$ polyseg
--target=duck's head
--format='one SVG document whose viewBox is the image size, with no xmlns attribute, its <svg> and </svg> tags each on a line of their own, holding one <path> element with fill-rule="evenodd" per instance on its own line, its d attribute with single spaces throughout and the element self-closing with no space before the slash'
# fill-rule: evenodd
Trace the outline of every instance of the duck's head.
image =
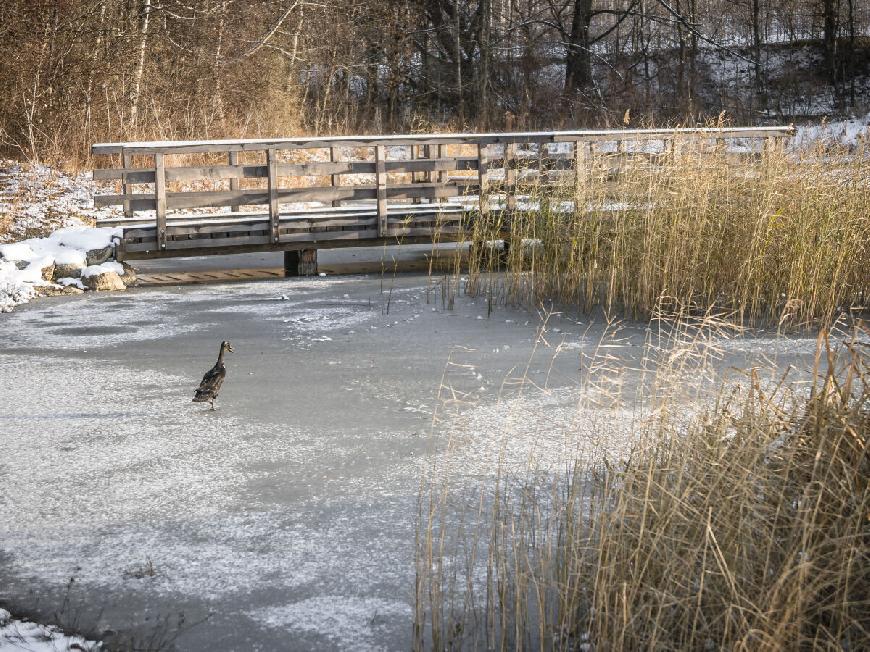
<svg viewBox="0 0 870 652">
<path fill-rule="evenodd" d="M 221 346 L 221 350 L 224 351 L 233 352 L 234 350 L 230 342 L 225 340 L 226 341 L 222 341 Z"/>
</svg>

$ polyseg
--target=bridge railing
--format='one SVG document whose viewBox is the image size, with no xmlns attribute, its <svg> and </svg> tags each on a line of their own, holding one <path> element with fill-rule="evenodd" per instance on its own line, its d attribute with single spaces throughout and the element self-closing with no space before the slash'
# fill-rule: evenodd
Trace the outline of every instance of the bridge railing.
<svg viewBox="0 0 870 652">
<path fill-rule="evenodd" d="M 791 127 L 739 128 L 645 129 L 459 134 L 328 137 L 112 143 L 92 145 L 92 154 L 102 157 L 105 166 L 94 170 L 94 180 L 116 182 L 118 192 L 94 196 L 95 206 L 122 206 L 125 218 L 115 222 L 143 229 L 140 245 L 143 251 L 191 248 L 188 239 L 208 231 L 209 221 L 259 217 L 265 224 L 262 231 L 247 233 L 247 244 L 274 246 L 306 238 L 305 233 L 285 223 L 302 218 L 322 231 L 356 220 L 356 234 L 332 238 L 382 239 L 396 234 L 419 235 L 432 224 L 413 230 L 399 224 L 404 215 L 428 216 L 449 213 L 441 202 L 476 196 L 476 206 L 482 213 L 492 209 L 491 196 L 501 194 L 500 208 L 515 209 L 518 186 L 530 177 L 543 181 L 582 173 L 594 149 L 612 152 L 614 156 L 650 156 L 666 151 L 675 140 L 717 144 L 734 139 L 752 144 L 742 151 L 757 152 L 759 144 L 791 135 Z M 451 205 L 457 221 L 469 204 Z M 187 219 L 184 226 L 172 227 L 166 219 Z M 230 246 L 231 230 L 224 229 L 225 245 Z M 254 207 L 255 213 L 241 213 L 246 207 Z M 431 204 L 427 206 L 409 206 L 409 202 Z"/>
</svg>

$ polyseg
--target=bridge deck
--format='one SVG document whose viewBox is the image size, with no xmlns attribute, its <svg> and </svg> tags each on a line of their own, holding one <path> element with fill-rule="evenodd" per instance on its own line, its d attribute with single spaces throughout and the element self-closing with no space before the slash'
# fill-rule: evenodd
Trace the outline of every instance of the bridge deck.
<svg viewBox="0 0 870 652">
<path fill-rule="evenodd" d="M 270 250 L 306 250 L 330 247 L 460 240 L 478 215 L 502 212 L 505 219 L 519 209 L 532 210 L 533 204 L 523 202 L 522 193 L 555 184 L 578 190 L 596 167 L 596 174 L 613 174 L 627 157 L 641 157 L 652 166 L 657 160 L 687 146 L 731 151 L 732 156 L 756 156 L 765 143 L 790 135 L 791 127 L 535 132 L 495 134 L 455 134 L 330 137 L 96 144 L 91 150 L 109 163 L 94 171 L 94 180 L 115 184 L 115 193 L 95 196 L 95 206 L 122 206 L 124 218 L 100 222 L 124 227 L 118 254 L 121 258 L 153 258 Z"/>
</svg>

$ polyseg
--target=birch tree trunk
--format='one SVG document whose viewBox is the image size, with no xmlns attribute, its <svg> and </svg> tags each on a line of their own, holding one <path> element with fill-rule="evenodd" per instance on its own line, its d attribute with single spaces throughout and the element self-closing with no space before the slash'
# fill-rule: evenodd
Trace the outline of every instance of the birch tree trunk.
<svg viewBox="0 0 870 652">
<path fill-rule="evenodd" d="M 140 30 L 140 37 L 138 47 L 138 60 L 135 71 L 130 103 L 130 126 L 131 130 L 136 131 L 139 109 L 139 104 L 141 93 L 141 85 L 144 72 L 145 60 L 148 42 L 150 21 L 152 9 L 152 4 L 151 0 L 143 0 L 142 9 L 140 16 L 141 23 Z"/>
</svg>

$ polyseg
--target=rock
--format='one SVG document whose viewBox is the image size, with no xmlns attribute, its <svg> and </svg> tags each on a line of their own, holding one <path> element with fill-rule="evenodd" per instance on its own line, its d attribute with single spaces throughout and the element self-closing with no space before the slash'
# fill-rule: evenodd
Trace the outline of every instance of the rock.
<svg viewBox="0 0 870 652">
<path fill-rule="evenodd" d="M 55 263 L 54 280 L 56 281 L 61 278 L 79 278 L 84 265 L 74 263 L 66 264 L 61 264 Z"/>
<path fill-rule="evenodd" d="M 36 286 L 34 289 L 39 296 L 48 297 L 75 295 L 82 294 L 83 290 L 74 286 L 59 287 L 55 286 Z"/>
<path fill-rule="evenodd" d="M 130 287 L 136 284 L 137 279 L 135 269 L 130 265 L 125 262 L 122 262 L 123 269 L 124 271 L 120 278 L 126 287 Z"/>
<path fill-rule="evenodd" d="M 114 254 L 114 247 L 111 245 L 100 249 L 89 250 L 86 254 L 86 266 L 99 265 L 106 262 L 112 258 Z"/>
<path fill-rule="evenodd" d="M 53 262 L 48 265 L 44 267 L 42 267 L 41 272 L 42 279 L 49 282 L 53 280 L 56 265 Z"/>
<path fill-rule="evenodd" d="M 19 270 L 23 270 L 27 268 L 29 266 L 30 262 L 29 260 L 15 260 L 14 263 L 17 269 Z"/>
<path fill-rule="evenodd" d="M 114 291 L 125 290 L 126 286 L 122 280 L 120 275 L 115 272 L 108 271 L 99 274 L 95 274 L 82 279 L 83 284 L 90 290 L 99 291 Z"/>
</svg>

